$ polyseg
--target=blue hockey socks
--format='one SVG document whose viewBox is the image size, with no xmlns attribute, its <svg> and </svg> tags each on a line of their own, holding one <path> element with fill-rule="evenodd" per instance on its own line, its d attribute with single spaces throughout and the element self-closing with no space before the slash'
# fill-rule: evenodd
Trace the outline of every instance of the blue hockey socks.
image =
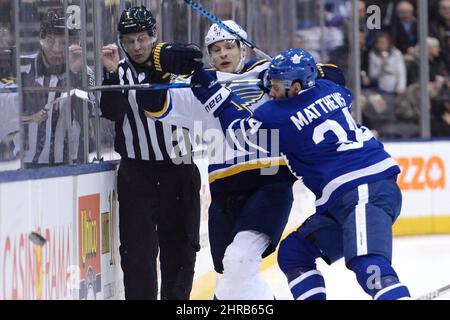
<svg viewBox="0 0 450 320">
<path fill-rule="evenodd" d="M 316 268 L 315 259 L 320 256 L 320 251 L 313 245 L 298 234 L 298 232 L 292 232 L 286 239 L 282 241 L 278 254 L 278 262 L 281 269 L 286 275 L 292 295 L 295 300 L 326 300 L 325 284 L 324 279 L 320 272 Z"/>
<path fill-rule="evenodd" d="M 349 264 L 350 269 L 355 272 L 356 276 L 358 282 L 365 292 L 372 296 L 373 300 L 396 300 L 409 298 L 410 294 L 408 288 L 400 282 L 396 273 L 392 267 L 388 259 L 380 255 L 366 255 L 353 258 Z"/>
</svg>

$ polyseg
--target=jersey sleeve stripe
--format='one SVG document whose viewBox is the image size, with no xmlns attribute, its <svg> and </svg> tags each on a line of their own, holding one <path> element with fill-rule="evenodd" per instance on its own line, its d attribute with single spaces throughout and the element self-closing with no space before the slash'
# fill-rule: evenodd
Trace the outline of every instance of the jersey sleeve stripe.
<svg viewBox="0 0 450 320">
<path fill-rule="evenodd" d="M 362 177 L 381 173 L 389 169 L 389 168 L 397 166 L 397 164 L 394 159 L 390 158 L 386 158 L 386 159 L 368 167 L 363 168 L 358 170 L 347 173 L 337 177 L 329 182 L 323 189 L 322 196 L 315 201 L 316 207 L 324 205 L 329 199 L 332 193 L 339 187 L 350 181 L 355 180 Z"/>
<path fill-rule="evenodd" d="M 153 118 L 158 119 L 162 118 L 167 115 L 170 110 L 172 107 L 171 99 L 169 91 L 167 91 L 166 97 L 163 108 L 160 111 L 156 112 L 145 111 L 146 115 Z"/>
<path fill-rule="evenodd" d="M 250 71 L 256 67 L 269 61 L 266 59 L 262 59 L 264 60 L 260 60 L 256 62 L 252 65 L 246 70 L 244 71 L 246 72 Z"/>
<path fill-rule="evenodd" d="M 285 160 L 280 158 L 273 158 L 271 159 L 258 159 L 253 162 L 242 163 L 225 169 L 218 170 L 209 174 L 209 182 L 210 184 L 216 181 L 216 180 L 226 178 L 234 175 L 239 173 L 251 170 L 267 168 L 277 166 L 281 166 L 286 165 Z"/>
<path fill-rule="evenodd" d="M 162 47 L 166 44 L 165 42 L 161 42 L 155 47 L 154 54 L 154 61 L 155 69 L 158 71 L 163 72 L 162 67 L 160 63 L 160 54 Z"/>
</svg>

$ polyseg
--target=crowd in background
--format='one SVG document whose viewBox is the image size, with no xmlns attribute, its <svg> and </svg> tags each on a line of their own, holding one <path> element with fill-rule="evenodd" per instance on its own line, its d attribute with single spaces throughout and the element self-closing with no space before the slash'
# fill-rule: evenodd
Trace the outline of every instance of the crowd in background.
<svg viewBox="0 0 450 320">
<path fill-rule="evenodd" d="M 383 137 L 396 138 L 420 137 L 420 91 L 419 82 L 420 72 L 418 38 L 417 0 L 393 0 L 389 1 L 373 0 L 362 0 L 358 2 L 359 21 L 359 37 L 362 93 L 359 100 L 363 116 L 363 123 Z M 450 136 L 450 0 L 429 0 L 429 34 L 426 41 L 429 60 L 429 91 L 431 110 L 431 136 L 436 137 Z M 352 58 L 349 51 L 351 39 L 348 24 L 351 1 L 325 1 L 325 21 L 326 31 L 323 38 L 318 37 L 320 30 L 319 19 L 315 18 L 301 21 L 296 32 L 296 45 L 311 51 L 318 61 L 330 62 L 339 66 L 345 71 L 347 79 L 351 80 L 352 68 Z M 381 9 L 381 29 L 370 29 L 368 9 L 372 4 Z"/>
<path fill-rule="evenodd" d="M 359 22 L 359 40 L 361 64 L 361 95 L 358 100 L 362 113 L 362 122 L 382 138 L 408 138 L 421 137 L 420 70 L 418 39 L 418 0 L 359 0 L 358 4 Z M 322 1 L 296 0 L 279 1 L 275 0 L 217 0 L 211 1 L 199 0 L 198 3 L 214 13 L 221 19 L 233 19 L 245 26 L 251 40 L 270 55 L 290 47 L 298 47 L 310 51 L 318 62 L 336 64 L 345 71 L 348 88 L 354 90 L 354 66 L 352 54 L 352 0 L 326 0 Z M 429 85 L 431 128 L 431 137 L 450 137 L 450 0 L 429 0 L 429 14 L 427 43 L 429 60 Z M 159 29 L 159 38 L 168 41 L 192 42 L 202 46 L 205 33 L 211 23 L 206 19 L 188 8 L 184 1 L 176 0 L 127 1 L 105 0 L 101 33 L 103 43 L 113 42 L 117 39 L 116 30 L 117 18 L 122 6 L 148 4 L 155 16 Z M 0 0 L 0 76 L 2 89 L 13 85 L 17 70 L 14 47 L 14 6 L 12 1 Z M 19 135 L 20 121 L 19 108 L 10 108 L 18 103 L 17 98 L 6 90 L 1 93 L 0 110 L 0 160 L 17 159 L 21 145 Z M 19 16 L 21 23 L 21 55 L 36 52 L 39 46 L 39 16 L 49 8 L 63 5 L 63 0 L 21 0 Z M 87 2 L 87 64 L 94 69 L 94 41 L 92 3 Z M 102 122 L 98 133 L 103 149 L 112 150 L 113 130 L 109 123 Z M 379 8 L 381 19 L 380 28 L 372 29 L 369 22 L 372 13 L 370 9 L 374 4 Z M 89 124 L 90 145 L 85 150 L 91 152 L 100 146 L 93 146 L 95 133 Z M 80 4 L 80 0 L 72 0 L 68 4 Z"/>
</svg>

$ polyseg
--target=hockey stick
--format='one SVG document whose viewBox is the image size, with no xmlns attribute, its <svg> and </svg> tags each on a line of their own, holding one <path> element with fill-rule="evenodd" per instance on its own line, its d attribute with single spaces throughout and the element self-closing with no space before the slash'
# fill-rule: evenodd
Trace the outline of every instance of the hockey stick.
<svg viewBox="0 0 450 320">
<path fill-rule="evenodd" d="M 144 84 L 130 85 L 113 85 L 93 86 L 88 88 L 89 91 L 101 91 L 136 90 L 166 90 L 171 89 L 190 88 L 201 87 L 201 84 L 180 83 L 164 84 L 160 84 L 142 83 Z M 255 79 L 253 80 L 240 80 L 220 81 L 216 82 L 223 85 L 238 85 L 243 84 L 256 86 L 263 83 L 259 80 Z"/>
<path fill-rule="evenodd" d="M 0 89 L 0 93 L 17 93 L 18 87 L 5 87 L 7 88 L 2 88 Z"/>
<path fill-rule="evenodd" d="M 67 88 L 47 87 L 22 87 L 23 92 L 30 93 L 40 93 L 59 92 L 67 92 Z M 0 93 L 16 93 L 18 90 L 18 86 L 13 86 L 1 88 L 0 89 Z"/>
<path fill-rule="evenodd" d="M 271 56 L 259 49 L 254 43 L 249 40 L 244 38 L 225 24 L 217 17 L 196 3 L 191 0 L 184 0 L 188 5 L 207 18 L 214 23 L 220 26 L 221 29 L 223 29 L 239 38 L 244 44 L 250 48 L 259 56 L 266 59 L 271 60 Z"/>
<path fill-rule="evenodd" d="M 414 300 L 432 300 L 440 296 L 449 291 L 450 291 L 450 284 L 433 291 L 419 297 Z"/>
<path fill-rule="evenodd" d="M 142 83 L 144 84 L 130 85 L 109 85 L 91 86 L 86 89 L 86 91 L 79 89 L 73 89 L 69 91 L 68 95 L 66 90 L 59 98 L 45 105 L 43 109 L 48 110 L 50 106 L 69 96 L 73 96 L 74 95 L 83 100 L 91 101 L 88 96 L 88 92 L 99 91 L 110 91 L 133 90 L 164 90 L 173 89 L 188 88 L 201 87 L 201 84 L 180 83 L 164 84 L 160 84 Z M 218 81 L 219 84 L 226 85 L 253 85 L 257 86 L 262 84 L 262 80 L 254 79 L 252 80 L 240 80 Z M 11 87 L 9 88 L 0 89 L 0 93 L 3 93 L 3 89 L 5 93 L 12 93 L 17 92 L 17 87 Z"/>
<path fill-rule="evenodd" d="M 89 93 L 86 91 L 78 89 L 73 89 L 68 92 L 67 91 L 62 93 L 61 96 L 54 100 L 48 103 L 43 106 L 40 111 L 41 113 L 45 113 L 49 111 L 51 106 L 58 103 L 66 98 L 74 96 L 78 98 L 94 105 L 96 104 L 96 101 L 91 100 L 89 97 Z M 23 121 L 23 123 L 28 123 L 33 121 L 31 120 L 25 120 L 27 121 Z"/>
</svg>

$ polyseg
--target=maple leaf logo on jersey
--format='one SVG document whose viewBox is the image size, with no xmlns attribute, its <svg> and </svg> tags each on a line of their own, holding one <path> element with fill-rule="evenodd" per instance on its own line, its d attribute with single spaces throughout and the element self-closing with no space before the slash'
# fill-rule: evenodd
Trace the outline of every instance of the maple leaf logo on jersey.
<svg viewBox="0 0 450 320">
<path fill-rule="evenodd" d="M 301 59 L 301 56 L 300 56 L 296 54 L 292 57 L 291 56 L 291 61 L 295 64 L 299 64 Z"/>
</svg>

